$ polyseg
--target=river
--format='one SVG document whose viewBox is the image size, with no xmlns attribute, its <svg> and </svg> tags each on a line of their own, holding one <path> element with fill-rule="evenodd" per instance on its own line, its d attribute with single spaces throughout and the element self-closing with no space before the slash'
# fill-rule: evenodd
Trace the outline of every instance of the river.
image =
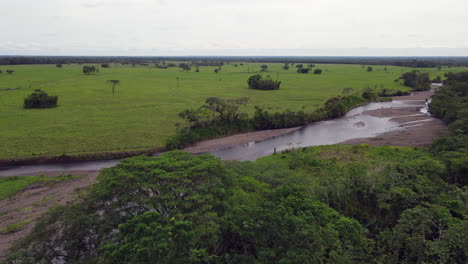
<svg viewBox="0 0 468 264">
<path fill-rule="evenodd" d="M 316 122 L 305 126 L 299 130 L 283 135 L 257 142 L 251 142 L 227 148 L 209 151 L 214 155 L 224 160 L 253 160 L 273 153 L 276 148 L 277 153 L 287 149 L 302 147 L 335 144 L 357 138 L 364 138 L 375 137 L 381 134 L 395 130 L 402 129 L 397 122 L 390 121 L 391 117 L 378 117 L 362 114 L 364 112 L 369 110 L 391 108 L 420 107 L 421 113 L 427 113 L 427 105 L 424 100 L 409 100 L 403 101 L 395 100 L 391 102 L 372 103 L 352 109 L 344 116 L 340 118 L 327 121 Z M 37 165 L 27 165 L 4 168 L 0 168 L 0 176 L 20 175 L 51 171 L 62 171 L 66 173 L 67 171 L 88 170 L 98 170 L 116 165 L 121 160 L 99 160 L 95 161 L 90 161 Z"/>
</svg>

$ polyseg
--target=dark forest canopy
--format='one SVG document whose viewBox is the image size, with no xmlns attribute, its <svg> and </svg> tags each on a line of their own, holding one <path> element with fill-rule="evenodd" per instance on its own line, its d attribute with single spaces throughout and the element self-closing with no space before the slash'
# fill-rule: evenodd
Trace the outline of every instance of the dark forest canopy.
<svg viewBox="0 0 468 264">
<path fill-rule="evenodd" d="M 468 57 L 373 57 L 343 56 L 0 56 L 0 65 L 33 64 L 55 64 L 78 63 L 119 63 L 128 64 L 151 63 L 157 63 L 163 61 L 191 61 L 196 62 L 196 65 L 220 65 L 231 62 L 253 62 L 288 63 L 292 62 L 301 63 L 318 63 L 341 64 L 385 65 L 390 65 L 425 68 L 426 67 L 435 67 L 440 65 L 449 66 L 468 66 Z"/>
</svg>

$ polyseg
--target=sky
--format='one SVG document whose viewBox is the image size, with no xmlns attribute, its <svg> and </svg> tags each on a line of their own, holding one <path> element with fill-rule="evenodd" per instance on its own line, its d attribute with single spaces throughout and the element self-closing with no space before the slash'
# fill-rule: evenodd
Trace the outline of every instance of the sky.
<svg viewBox="0 0 468 264">
<path fill-rule="evenodd" d="M 59 55 L 184 56 L 188 55 L 273 56 L 468 56 L 468 0 L 0 0 L 0 55 Z"/>
</svg>

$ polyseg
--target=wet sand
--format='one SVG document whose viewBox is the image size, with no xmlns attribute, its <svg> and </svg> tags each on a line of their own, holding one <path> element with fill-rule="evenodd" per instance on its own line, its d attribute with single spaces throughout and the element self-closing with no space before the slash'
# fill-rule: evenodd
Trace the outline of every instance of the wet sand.
<svg viewBox="0 0 468 264">
<path fill-rule="evenodd" d="M 272 138 L 289 133 L 296 131 L 303 127 L 293 127 L 295 128 L 276 129 L 270 130 L 266 130 L 251 132 L 243 133 L 221 138 L 209 140 L 202 141 L 183 149 L 185 151 L 193 153 L 204 153 L 214 151 L 218 149 L 232 147 L 237 145 L 244 144 L 251 142 L 261 141 Z"/>
<path fill-rule="evenodd" d="M 373 138 L 357 138 L 342 142 L 339 144 L 361 144 L 363 143 L 376 146 L 388 145 L 397 146 L 426 146 L 431 144 L 436 139 L 447 133 L 447 126 L 444 122 L 425 113 L 420 112 L 418 107 L 400 109 L 398 108 L 379 109 L 363 112 L 363 114 L 379 117 L 392 117 L 390 120 L 398 123 L 402 129 L 385 133 Z M 397 97 L 393 97 L 394 100 L 409 101 L 419 100 L 422 107 L 435 91 L 424 91 L 422 92 L 415 92 L 411 95 Z"/>
</svg>

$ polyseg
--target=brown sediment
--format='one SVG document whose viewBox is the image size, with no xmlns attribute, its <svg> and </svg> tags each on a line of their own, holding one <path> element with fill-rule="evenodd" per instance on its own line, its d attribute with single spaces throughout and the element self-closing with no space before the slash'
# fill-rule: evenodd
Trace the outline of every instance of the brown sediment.
<svg viewBox="0 0 468 264">
<path fill-rule="evenodd" d="M 399 146 L 426 146 L 431 144 L 436 139 L 447 133 L 447 125 L 442 121 L 427 114 L 422 113 L 419 111 L 420 107 L 411 107 L 407 108 L 392 108 L 371 110 L 363 112 L 362 114 L 380 117 L 391 117 L 391 121 L 398 123 L 401 129 L 385 133 L 376 137 L 370 138 L 360 138 L 348 140 L 340 143 L 343 144 L 361 144 L 363 143 L 378 146 L 386 145 Z M 434 91 L 425 91 L 423 92 L 415 92 L 411 95 L 406 96 L 394 97 L 393 99 L 402 101 L 419 100 L 422 105 L 433 95 Z"/>
<path fill-rule="evenodd" d="M 205 140 L 183 149 L 185 151 L 193 153 L 203 153 L 213 151 L 218 149 L 232 147 L 237 145 L 244 144 L 251 142 L 261 141 L 296 131 L 303 127 L 294 127 L 292 128 L 276 129 L 264 130 L 252 132 L 243 133 L 221 138 L 209 140 Z"/>
<path fill-rule="evenodd" d="M 0 260 L 5 257 L 11 247 L 20 239 L 26 236 L 33 228 L 37 220 L 53 206 L 69 204 L 77 200 L 77 190 L 88 187 L 95 181 L 98 171 L 71 171 L 66 174 L 78 175 L 83 176 L 78 179 L 59 183 L 49 186 L 33 185 L 9 198 L 0 200 L 0 230 L 11 224 L 27 223 L 18 230 L 6 234 L 0 233 Z M 44 176 L 55 177 L 64 173 L 59 172 L 44 172 Z"/>
</svg>

